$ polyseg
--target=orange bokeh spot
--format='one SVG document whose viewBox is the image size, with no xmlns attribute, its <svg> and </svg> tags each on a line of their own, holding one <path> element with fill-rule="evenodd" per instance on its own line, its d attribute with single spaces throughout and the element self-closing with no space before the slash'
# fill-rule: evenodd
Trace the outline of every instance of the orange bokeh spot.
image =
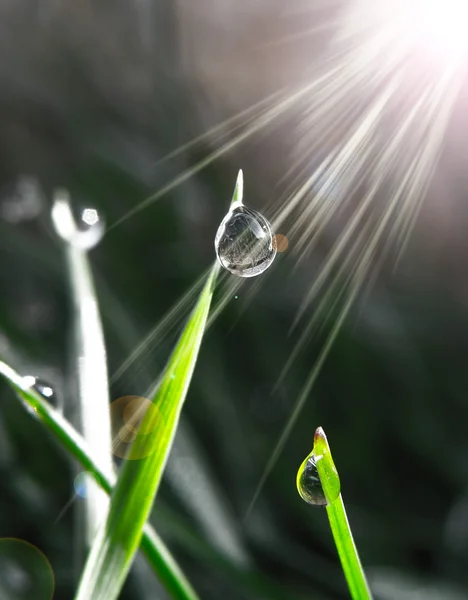
<svg viewBox="0 0 468 600">
<path fill-rule="evenodd" d="M 158 424 L 159 418 L 159 409 L 155 404 L 146 398 L 138 396 L 124 396 L 112 402 L 110 406 L 113 437 L 113 454 L 121 458 L 134 459 L 143 458 L 151 453 L 150 444 L 145 442 L 145 438 L 155 430 Z M 129 453 L 129 449 L 133 443 L 131 455 Z"/>
<path fill-rule="evenodd" d="M 285 235 L 281 234 L 277 234 L 273 236 L 273 245 L 279 253 L 286 251 L 289 245 L 289 243 L 288 239 Z"/>
</svg>

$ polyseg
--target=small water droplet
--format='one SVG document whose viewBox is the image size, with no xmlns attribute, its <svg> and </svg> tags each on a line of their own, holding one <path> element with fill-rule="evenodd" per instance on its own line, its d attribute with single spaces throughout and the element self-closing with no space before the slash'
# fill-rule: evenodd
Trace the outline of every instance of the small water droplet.
<svg viewBox="0 0 468 600">
<path fill-rule="evenodd" d="M 100 214 L 97 209 L 89 207 L 78 209 L 77 210 L 78 215 L 76 221 L 77 232 L 72 243 L 85 250 L 88 250 L 93 248 L 100 242 L 104 235 L 105 231 L 105 224 Z"/>
<path fill-rule="evenodd" d="M 302 464 L 297 477 L 297 486 L 300 496 L 308 503 L 317 506 L 326 506 L 328 503 L 321 483 L 316 464 L 316 457 L 312 452 Z"/>
<path fill-rule="evenodd" d="M 273 236 L 270 224 L 265 217 L 255 210 L 247 208 L 241 202 L 237 202 L 232 205 L 230 212 L 225 216 L 218 229 L 215 239 L 215 246 L 217 257 L 221 265 L 233 274 L 242 277 L 252 277 L 263 273 L 272 263 L 276 255 L 276 249 L 273 244 Z"/>
<path fill-rule="evenodd" d="M 42 379 L 31 375 L 23 377 L 23 381 L 22 381 L 24 389 L 31 388 L 35 390 L 39 394 L 50 404 L 55 407 L 57 406 L 57 395 L 53 387 L 49 383 Z"/>
<path fill-rule="evenodd" d="M 97 210 L 92 208 L 86 208 L 82 210 L 81 218 L 81 222 L 85 225 L 82 226 L 92 226 L 98 223 L 100 219 L 99 215 Z"/>
<path fill-rule="evenodd" d="M 78 208 L 74 206 L 72 210 L 68 194 L 65 190 L 61 190 L 56 193 L 52 210 L 52 218 L 56 231 L 62 239 L 83 250 L 89 250 L 93 248 L 100 242 L 104 235 L 105 231 L 105 222 L 97 209 L 90 207 L 86 207 Z"/>
<path fill-rule="evenodd" d="M 238 295 L 235 295 L 234 298 L 235 299 L 237 300 L 238 299 Z"/>
</svg>

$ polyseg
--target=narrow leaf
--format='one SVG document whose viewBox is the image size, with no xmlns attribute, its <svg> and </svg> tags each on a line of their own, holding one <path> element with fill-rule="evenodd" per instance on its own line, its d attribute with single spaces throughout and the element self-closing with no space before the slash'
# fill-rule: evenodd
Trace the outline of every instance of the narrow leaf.
<svg viewBox="0 0 468 600">
<path fill-rule="evenodd" d="M 86 441 L 66 420 L 33 389 L 24 386 L 25 379 L 5 363 L 0 360 L 0 374 L 12 388 L 29 412 L 33 411 L 46 428 L 55 436 L 58 441 L 80 464 L 87 471 L 93 474 L 96 481 L 106 493 L 110 494 L 115 483 L 115 476 L 105 472 L 105 466 L 94 458 Z M 162 583 L 173 597 L 182 600 L 198 600 L 198 597 L 160 537 L 150 525 L 146 523 L 141 541 L 141 549 Z"/>
<path fill-rule="evenodd" d="M 323 429 L 319 427 L 315 432 L 313 449 L 311 453 L 302 464 L 299 470 L 297 479 L 299 488 L 299 482 L 308 483 L 303 478 L 305 465 L 312 459 L 319 477 L 319 484 L 323 493 L 330 526 L 348 587 L 353 600 L 373 600 L 356 548 L 340 491 L 340 482 L 338 473 L 334 464 L 329 445 Z M 316 478 L 310 473 L 310 487 L 316 486 Z M 318 498 L 321 491 L 319 491 L 311 497 Z M 302 497 L 306 499 L 299 489 Z"/>
<path fill-rule="evenodd" d="M 79 231 L 73 215 L 68 194 L 64 191 L 58 191 L 55 195 L 52 211 L 52 219 L 57 233 L 63 241 L 71 294 L 74 337 L 73 354 L 74 379 L 77 384 L 77 405 L 73 407 L 73 414 L 77 415 L 80 429 L 90 448 L 92 455 L 101 462 L 107 474 L 113 473 L 111 424 L 110 419 L 107 362 L 103 331 L 91 270 L 89 264 L 87 253 L 101 238 L 101 228 L 97 223 L 87 231 Z M 108 498 L 95 483 L 91 482 L 87 489 L 85 504 L 86 545 L 90 547 L 100 524 L 106 516 L 109 502 Z"/>
<path fill-rule="evenodd" d="M 87 561 L 75 600 L 115 600 L 120 592 L 139 545 L 144 525 L 150 513 L 173 441 L 182 408 L 197 358 L 205 327 L 213 292 L 214 283 L 218 269 L 217 263 L 210 274 L 196 306 L 171 356 L 154 397 L 143 415 L 134 440 L 113 492 L 107 521 L 99 530 Z"/>
</svg>

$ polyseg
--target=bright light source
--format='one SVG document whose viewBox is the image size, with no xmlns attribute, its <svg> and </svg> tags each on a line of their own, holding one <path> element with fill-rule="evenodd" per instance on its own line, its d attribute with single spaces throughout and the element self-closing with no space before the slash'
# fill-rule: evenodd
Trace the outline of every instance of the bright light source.
<svg viewBox="0 0 468 600">
<path fill-rule="evenodd" d="M 415 16 L 418 28 L 422 36 L 425 45 L 429 44 L 435 53 L 458 57 L 468 52 L 468 0 L 418 0 L 418 12 Z"/>
</svg>

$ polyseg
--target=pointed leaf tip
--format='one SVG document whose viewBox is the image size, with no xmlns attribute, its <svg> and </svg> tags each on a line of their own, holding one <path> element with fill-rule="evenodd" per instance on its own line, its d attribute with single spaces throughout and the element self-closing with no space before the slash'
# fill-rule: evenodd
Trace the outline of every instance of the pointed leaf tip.
<svg viewBox="0 0 468 600">
<path fill-rule="evenodd" d="M 326 436 L 324 431 L 322 427 L 320 425 L 316 430 L 314 436 L 314 442 L 322 441 L 326 441 Z"/>
<path fill-rule="evenodd" d="M 314 437 L 314 451 L 317 455 L 321 455 L 325 452 L 329 451 L 328 443 L 327 438 L 324 431 L 322 427 L 318 427 L 315 432 Z"/>
<path fill-rule="evenodd" d="M 239 169 L 239 170 L 236 181 L 235 188 L 231 204 L 233 204 L 237 203 L 242 204 L 243 202 L 243 173 L 242 169 Z"/>
<path fill-rule="evenodd" d="M 318 427 L 315 431 L 313 453 L 316 458 L 316 465 L 326 498 L 330 504 L 334 502 L 340 494 L 340 482 L 338 473 L 334 464 L 329 445 L 324 431 L 322 427 Z"/>
</svg>

